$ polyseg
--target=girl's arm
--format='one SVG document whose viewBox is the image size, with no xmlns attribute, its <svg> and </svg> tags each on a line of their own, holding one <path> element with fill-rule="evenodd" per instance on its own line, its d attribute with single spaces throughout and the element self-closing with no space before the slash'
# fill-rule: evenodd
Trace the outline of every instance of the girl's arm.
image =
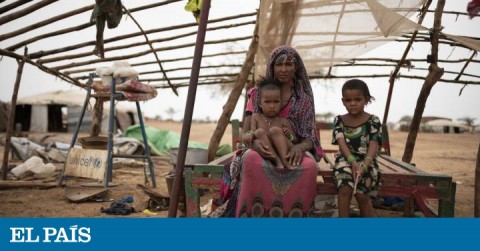
<svg viewBox="0 0 480 251">
<path fill-rule="evenodd" d="M 364 163 L 367 167 L 373 164 L 373 159 L 377 154 L 378 149 L 379 145 L 377 141 L 373 140 L 372 140 L 370 141 L 369 142 L 369 147 L 368 145 L 367 155 L 364 160 Z"/>
<path fill-rule="evenodd" d="M 339 147 L 339 149 L 342 154 L 350 165 L 352 169 L 352 173 L 355 180 L 356 174 L 358 172 L 359 172 L 361 176 L 364 171 L 367 171 L 363 169 L 355 158 L 350 151 L 346 142 L 345 138 L 341 137 L 337 139 L 337 140 Z"/>
<path fill-rule="evenodd" d="M 368 146 L 367 155 L 365 158 L 363 163 L 368 167 L 369 166 L 373 163 L 373 159 L 377 156 L 378 149 L 381 144 L 382 139 L 381 124 L 380 119 L 375 115 L 373 115 L 369 121 L 369 126 L 370 130 L 369 135 L 370 141 L 368 142 Z"/>
</svg>

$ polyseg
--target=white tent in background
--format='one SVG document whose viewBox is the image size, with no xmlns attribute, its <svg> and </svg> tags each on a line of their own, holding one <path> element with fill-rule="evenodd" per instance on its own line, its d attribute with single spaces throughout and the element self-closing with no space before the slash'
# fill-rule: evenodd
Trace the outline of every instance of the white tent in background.
<svg viewBox="0 0 480 251">
<path fill-rule="evenodd" d="M 450 120 L 446 119 L 434 119 L 436 120 L 432 120 L 425 123 L 425 130 L 434 132 L 443 133 L 458 133 L 471 132 L 473 128 L 469 126 L 456 123 Z"/>
<path fill-rule="evenodd" d="M 68 91 L 57 91 L 44 93 L 27 97 L 19 98 L 17 102 L 15 117 L 15 130 L 35 132 L 73 132 L 76 128 L 86 96 L 86 92 L 82 90 L 70 90 Z M 115 105 L 116 111 L 116 127 L 124 130 L 129 126 L 138 122 L 136 110 L 129 102 L 120 102 Z M 96 99 L 91 98 L 83 119 L 80 129 L 81 132 L 89 132 L 91 124 L 91 113 Z M 101 132 L 107 132 L 108 126 L 108 122 L 109 102 L 105 102 L 104 107 Z"/>
</svg>

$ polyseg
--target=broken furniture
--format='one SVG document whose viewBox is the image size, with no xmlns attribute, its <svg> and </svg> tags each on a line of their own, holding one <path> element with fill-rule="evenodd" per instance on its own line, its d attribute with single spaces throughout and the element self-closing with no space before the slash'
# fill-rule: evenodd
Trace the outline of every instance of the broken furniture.
<svg viewBox="0 0 480 251">
<path fill-rule="evenodd" d="M 108 183 L 112 181 L 113 158 L 126 158 L 143 159 L 148 161 L 148 170 L 144 167 L 145 182 L 148 182 L 148 175 L 151 179 L 152 186 L 156 188 L 156 183 L 153 164 L 148 144 L 141 110 L 139 102 L 135 100 L 138 117 L 143 139 L 144 149 L 144 154 L 131 155 L 125 154 L 113 154 L 113 147 L 114 127 L 115 119 L 115 101 L 122 101 L 126 100 L 122 93 L 117 93 L 115 88 L 116 84 L 116 78 L 112 77 L 110 93 L 105 93 L 91 94 L 93 79 L 95 77 L 95 73 L 90 73 L 87 85 L 87 94 L 85 100 L 77 126 L 74 132 L 70 146 L 70 150 L 74 147 L 80 128 L 84 116 L 91 97 L 96 99 L 95 108 L 99 107 L 103 107 L 103 101 L 110 101 L 110 107 L 108 120 L 109 122 L 108 128 L 107 151 L 107 167 L 105 171 L 104 182 L 104 188 L 108 188 Z M 100 124 L 95 123 L 96 119 L 101 119 L 97 113 L 99 109 L 96 109 L 94 113 L 96 118 L 92 119 L 92 129 L 91 136 L 98 136 Z M 57 184 L 61 186 L 64 176 L 67 162 L 65 162 L 61 175 Z"/>
</svg>

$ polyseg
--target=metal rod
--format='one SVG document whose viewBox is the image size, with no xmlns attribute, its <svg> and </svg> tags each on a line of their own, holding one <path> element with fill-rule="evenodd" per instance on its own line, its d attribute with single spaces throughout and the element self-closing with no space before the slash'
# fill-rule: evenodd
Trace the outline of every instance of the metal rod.
<svg viewBox="0 0 480 251">
<path fill-rule="evenodd" d="M 142 114 L 139 103 L 140 102 L 136 101 L 137 114 L 138 114 L 140 126 L 142 134 L 144 144 L 145 154 L 147 156 L 151 180 L 152 180 L 152 185 L 155 189 L 156 185 L 156 182 L 154 172 L 153 163 L 151 159 L 150 158 L 150 151 L 148 143 L 144 125 Z"/>
<path fill-rule="evenodd" d="M 112 157 L 117 158 L 142 158 L 147 159 L 145 158 L 150 158 L 150 156 L 142 155 L 136 155 L 120 154 L 112 154 Z"/>
<path fill-rule="evenodd" d="M 112 75 L 111 90 L 110 99 L 109 122 L 108 130 L 107 153 L 107 170 L 105 170 L 104 183 L 104 188 L 108 188 L 108 182 L 112 181 L 112 175 L 113 159 L 112 155 L 113 149 L 113 133 L 115 117 L 115 103 L 114 105 L 116 94 L 115 90 L 116 86 L 116 81 L 114 77 Z"/>
<path fill-rule="evenodd" d="M 169 208 L 168 217 L 176 217 L 177 213 L 178 203 L 181 181 L 183 175 L 186 153 L 191 126 L 193 112 L 195 100 L 198 79 L 202 57 L 209 12 L 210 8 L 210 0 L 204 0 L 202 4 L 200 20 L 198 28 L 198 32 L 195 47 L 194 56 L 192 64 L 191 78 L 187 96 L 186 106 L 184 116 L 178 154 L 177 159 L 174 178 L 173 182 L 171 199 Z"/>
<path fill-rule="evenodd" d="M 73 148 L 77 139 L 80 128 L 83 121 L 83 120 L 87 106 L 88 106 L 91 95 L 91 88 L 95 74 L 96 73 L 89 73 L 89 78 L 86 85 L 87 89 L 86 88 L 87 92 L 79 119 L 77 123 L 77 125 L 73 134 L 69 149 Z M 57 186 L 61 186 L 63 181 L 65 171 L 67 163 L 65 160 L 64 165 L 61 174 L 57 182 Z"/>
</svg>

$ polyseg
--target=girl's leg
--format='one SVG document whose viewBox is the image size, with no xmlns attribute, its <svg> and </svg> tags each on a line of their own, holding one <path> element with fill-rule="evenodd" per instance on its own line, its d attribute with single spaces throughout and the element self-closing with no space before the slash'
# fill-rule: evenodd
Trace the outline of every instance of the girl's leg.
<svg viewBox="0 0 480 251">
<path fill-rule="evenodd" d="M 342 185 L 338 190 L 338 211 L 339 217 L 343 218 L 351 216 L 350 215 L 350 205 L 352 197 L 353 188 L 348 185 Z"/>
<path fill-rule="evenodd" d="M 276 154 L 276 149 L 273 147 L 268 134 L 265 129 L 260 128 L 255 131 L 255 138 L 261 140 L 264 145 L 267 145 L 273 154 L 274 155 L 272 159 L 270 159 L 268 160 L 272 161 L 275 166 L 279 168 L 284 168 L 283 164 L 280 159 L 277 153 Z"/>
<path fill-rule="evenodd" d="M 359 206 L 360 212 L 361 217 L 375 217 L 375 213 L 370 197 L 362 193 L 356 193 L 355 196 Z"/>
<path fill-rule="evenodd" d="M 270 128 L 269 133 L 270 138 L 273 143 L 273 144 L 284 167 L 288 169 L 289 169 L 293 168 L 287 160 L 287 156 L 288 150 L 287 140 L 284 134 L 282 129 L 279 127 L 274 126 Z"/>
</svg>

